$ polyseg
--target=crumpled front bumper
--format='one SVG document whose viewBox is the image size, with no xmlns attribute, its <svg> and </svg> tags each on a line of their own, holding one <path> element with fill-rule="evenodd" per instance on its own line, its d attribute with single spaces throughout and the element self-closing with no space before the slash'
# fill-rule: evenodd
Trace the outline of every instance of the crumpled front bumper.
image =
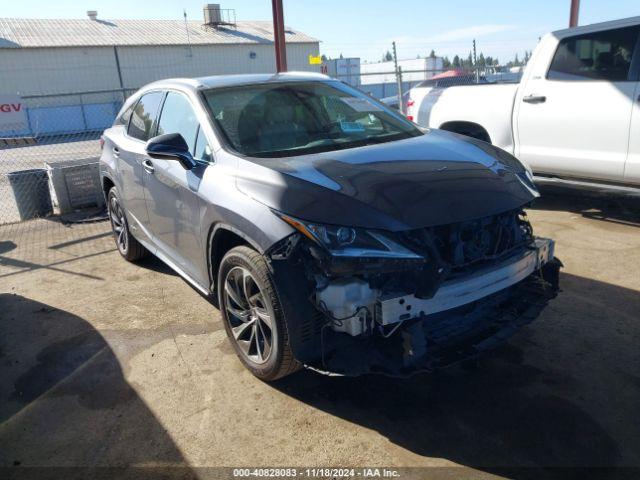
<svg viewBox="0 0 640 480">
<path fill-rule="evenodd" d="M 492 277 L 498 283 L 511 277 L 508 287 L 501 286 L 489 294 L 469 302 L 463 301 L 456 305 L 428 315 L 422 312 L 417 317 L 406 320 L 394 335 L 388 338 L 372 336 L 364 338 L 352 337 L 326 329 L 322 333 L 323 359 L 305 364 L 309 368 L 328 374 L 354 376 L 370 373 L 375 373 L 393 376 L 408 376 L 421 372 L 428 372 L 473 358 L 503 343 L 523 327 L 537 318 L 551 299 L 555 298 L 559 290 L 559 271 L 562 265 L 560 261 L 554 258 L 552 250 L 540 253 L 547 256 L 540 264 L 535 256 L 533 265 L 520 262 L 527 267 L 516 271 L 517 275 L 509 277 Z M 454 300 L 455 295 L 442 302 L 444 296 L 431 305 L 443 305 Z M 474 290 L 457 290 L 473 296 Z M 541 250 L 534 251 L 537 256 Z"/>
</svg>

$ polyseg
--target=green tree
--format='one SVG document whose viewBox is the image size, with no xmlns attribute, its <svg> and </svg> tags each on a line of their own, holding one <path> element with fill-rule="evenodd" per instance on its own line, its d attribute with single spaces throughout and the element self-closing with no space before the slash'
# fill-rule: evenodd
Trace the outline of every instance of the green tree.
<svg viewBox="0 0 640 480">
<path fill-rule="evenodd" d="M 434 50 L 432 49 L 430 52 L 429 57 L 431 58 L 435 58 L 436 56 L 436 54 Z"/>
<path fill-rule="evenodd" d="M 463 67 L 467 68 L 471 68 L 474 66 L 473 57 L 472 53 L 470 51 L 468 57 L 464 60 L 463 65 Z"/>
<path fill-rule="evenodd" d="M 486 61 L 484 56 L 482 52 L 481 52 L 478 58 L 478 67 L 481 68 L 485 68 L 486 66 Z"/>
<path fill-rule="evenodd" d="M 382 59 L 383 63 L 385 61 L 392 61 L 393 59 L 393 57 L 390 51 L 388 51 L 383 55 Z"/>
<path fill-rule="evenodd" d="M 462 65 L 460 59 L 461 58 L 457 55 L 456 54 L 453 58 L 452 65 L 454 68 L 460 68 Z"/>
<path fill-rule="evenodd" d="M 448 56 L 444 56 L 446 57 L 443 57 L 443 68 L 445 69 L 449 69 L 453 66 L 452 65 L 451 61 Z"/>
</svg>

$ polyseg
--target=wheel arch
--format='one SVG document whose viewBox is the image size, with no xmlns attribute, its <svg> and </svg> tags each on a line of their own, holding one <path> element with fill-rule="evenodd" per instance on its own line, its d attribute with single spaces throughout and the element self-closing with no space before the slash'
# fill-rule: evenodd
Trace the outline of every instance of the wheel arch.
<svg viewBox="0 0 640 480">
<path fill-rule="evenodd" d="M 214 292 L 217 281 L 217 274 L 220 263 L 225 254 L 234 247 L 242 245 L 248 246 L 262 254 L 264 252 L 260 245 L 248 235 L 240 230 L 228 224 L 219 223 L 211 226 L 208 237 L 207 248 L 207 254 L 210 284 L 210 290 Z"/>
<path fill-rule="evenodd" d="M 104 195 L 105 201 L 108 201 L 107 197 L 110 190 L 115 186 L 115 182 L 107 175 L 103 175 L 101 181 L 102 190 Z"/>
<path fill-rule="evenodd" d="M 442 123 L 439 127 L 439 129 L 448 131 L 464 135 L 484 141 L 488 143 L 492 143 L 491 138 L 486 128 L 479 123 L 468 121 L 449 121 Z"/>
</svg>

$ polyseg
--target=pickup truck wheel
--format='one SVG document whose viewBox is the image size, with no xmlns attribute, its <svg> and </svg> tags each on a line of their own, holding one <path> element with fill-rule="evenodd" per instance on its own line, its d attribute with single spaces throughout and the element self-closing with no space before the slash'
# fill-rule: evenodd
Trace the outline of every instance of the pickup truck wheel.
<svg viewBox="0 0 640 480">
<path fill-rule="evenodd" d="M 266 381 L 272 381 L 295 372 L 301 366 L 294 358 L 290 347 L 285 318 L 278 298 L 277 291 L 264 258 L 257 252 L 246 246 L 232 248 L 222 259 L 218 274 L 218 300 L 226 332 L 238 357 L 248 370 L 257 377 Z"/>
<path fill-rule="evenodd" d="M 108 201 L 107 203 L 109 216 L 117 248 L 119 252 L 127 261 L 134 262 L 147 256 L 148 252 L 131 234 L 129 228 L 128 223 L 124 209 L 120 203 L 118 193 L 116 187 L 112 187 L 108 194 Z"/>
</svg>

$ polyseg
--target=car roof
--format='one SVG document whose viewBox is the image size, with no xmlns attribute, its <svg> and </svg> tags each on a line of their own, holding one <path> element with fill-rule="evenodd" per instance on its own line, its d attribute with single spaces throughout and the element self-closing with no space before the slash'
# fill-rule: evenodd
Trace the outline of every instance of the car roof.
<svg viewBox="0 0 640 480">
<path fill-rule="evenodd" d="M 631 26 L 635 26 L 640 24 L 640 16 L 636 16 L 627 18 L 591 24 L 554 31 L 550 35 L 560 38 L 565 38 L 563 37 L 602 31 L 603 31 Z"/>
<path fill-rule="evenodd" d="M 310 72 L 287 72 L 278 74 L 248 74 L 226 75 L 213 76 L 193 78 L 177 78 L 160 80 L 146 85 L 143 90 L 163 88 L 172 88 L 198 90 L 244 85 L 289 82 L 294 81 L 298 82 L 313 81 L 327 81 L 332 79 L 326 75 Z"/>
</svg>

